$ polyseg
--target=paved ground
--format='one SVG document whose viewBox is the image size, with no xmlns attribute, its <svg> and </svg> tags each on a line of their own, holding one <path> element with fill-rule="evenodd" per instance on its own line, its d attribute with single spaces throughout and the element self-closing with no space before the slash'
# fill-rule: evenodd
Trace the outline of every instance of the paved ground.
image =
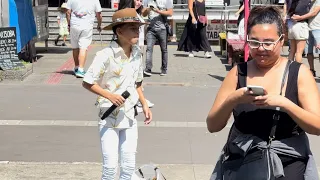
<svg viewBox="0 0 320 180">
<path fill-rule="evenodd" d="M 14 81 L 0 83 L 1 91 L 0 104 L 0 161 L 0 179 L 28 179 L 98 179 L 100 175 L 101 157 L 100 153 L 96 114 L 97 110 L 94 106 L 95 96 L 89 93 L 81 87 L 81 80 L 70 74 L 73 67 L 70 48 L 51 47 L 47 53 L 42 48 L 38 48 L 39 55 L 43 56 L 34 65 L 34 73 L 22 82 Z M 145 79 L 145 94 L 155 105 L 153 109 L 154 122 L 148 126 L 142 124 L 142 116 L 138 117 L 140 123 L 137 161 L 138 165 L 152 162 L 158 164 L 167 178 L 177 180 L 205 180 L 209 179 L 213 166 L 225 141 L 231 122 L 222 132 L 211 134 L 206 131 L 205 119 L 219 87 L 229 68 L 219 56 L 215 56 L 211 59 L 202 58 L 203 53 L 198 53 L 196 58 L 188 58 L 184 52 L 175 52 L 176 46 L 169 46 L 169 74 L 165 77 L 161 77 L 157 74 L 160 70 L 160 55 L 159 48 L 155 47 L 154 76 Z M 318 137 L 310 136 L 311 145 L 319 165 L 320 162 L 320 147 L 316 142 Z M 94 55 L 101 47 L 95 45 L 89 50 L 88 61 L 88 66 Z M 317 60 L 316 68 L 320 73 L 320 66 Z M 216 52 L 219 47 L 213 47 Z M 317 77 L 319 87 L 320 81 Z"/>
</svg>

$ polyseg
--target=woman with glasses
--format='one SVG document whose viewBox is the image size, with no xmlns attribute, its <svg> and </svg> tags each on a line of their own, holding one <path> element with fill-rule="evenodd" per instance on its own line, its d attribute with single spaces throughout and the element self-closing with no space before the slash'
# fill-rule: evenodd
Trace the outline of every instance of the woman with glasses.
<svg viewBox="0 0 320 180">
<path fill-rule="evenodd" d="M 286 180 L 319 180 L 315 163 L 309 145 L 307 134 L 320 135 L 320 95 L 315 81 L 309 69 L 304 65 L 281 56 L 281 51 L 284 41 L 284 24 L 278 8 L 272 7 L 256 7 L 251 10 L 247 26 L 247 42 L 250 48 L 250 53 L 253 60 L 238 65 L 229 72 L 222 84 L 207 118 L 207 128 L 211 133 L 221 131 L 226 125 L 233 112 L 234 119 L 227 142 L 212 174 L 211 180 L 243 180 L 269 179 Z"/>
</svg>

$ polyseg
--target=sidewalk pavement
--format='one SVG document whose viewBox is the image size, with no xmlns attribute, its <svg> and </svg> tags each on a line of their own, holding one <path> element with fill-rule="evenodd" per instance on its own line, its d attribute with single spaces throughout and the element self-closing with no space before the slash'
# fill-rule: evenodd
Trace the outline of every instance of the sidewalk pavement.
<svg viewBox="0 0 320 180">
<path fill-rule="evenodd" d="M 93 106 L 96 97 L 81 87 L 82 79 L 78 79 L 71 75 L 73 67 L 72 53 L 70 48 L 60 47 L 50 47 L 48 52 L 43 52 L 44 48 L 39 47 L 39 55 L 43 56 L 34 65 L 34 73 L 22 82 L 7 81 L 0 83 L 1 88 L 0 129 L 0 158 L 3 162 L 0 166 L 0 179 L 14 180 L 19 179 L 27 180 L 42 179 L 98 179 L 101 171 L 101 158 L 96 115 L 98 110 Z M 158 164 L 168 180 L 205 180 L 209 178 L 216 160 L 223 146 L 233 119 L 231 118 L 226 128 L 218 133 L 211 134 L 207 132 L 205 119 L 217 92 L 229 68 L 225 61 L 214 55 L 211 59 L 202 58 L 203 53 L 196 53 L 196 58 L 188 58 L 186 53 L 175 51 L 176 46 L 169 46 L 169 67 L 167 76 L 161 77 L 157 74 L 145 78 L 145 96 L 156 105 L 152 109 L 154 116 L 154 122 L 149 126 L 142 125 L 143 115 L 138 115 L 139 127 L 139 142 L 137 158 L 138 165 L 152 162 Z M 318 139 L 314 136 L 309 136 L 312 149 L 318 163 L 320 162 Z M 160 51 L 158 45 L 154 49 L 154 73 L 160 72 Z M 89 49 L 87 67 L 91 63 L 94 55 L 101 47 L 94 45 Z M 316 61 L 316 70 L 320 71 L 320 64 Z M 218 47 L 213 47 L 214 51 L 218 51 Z M 316 80 L 320 86 L 320 80 Z"/>
<path fill-rule="evenodd" d="M 85 162 L 71 163 L 61 163 L 57 162 L 45 163 L 31 163 L 19 162 L 17 163 L 0 164 L 0 174 L 4 174 L 1 177 L 2 180 L 32 180 L 36 179 L 55 180 L 59 179 L 70 180 L 97 180 L 101 178 L 101 163 L 89 163 Z M 179 164 L 173 165 L 167 164 L 165 165 L 158 165 L 159 168 L 164 175 L 167 180 L 208 180 L 213 169 L 213 165 L 191 165 Z"/>
</svg>

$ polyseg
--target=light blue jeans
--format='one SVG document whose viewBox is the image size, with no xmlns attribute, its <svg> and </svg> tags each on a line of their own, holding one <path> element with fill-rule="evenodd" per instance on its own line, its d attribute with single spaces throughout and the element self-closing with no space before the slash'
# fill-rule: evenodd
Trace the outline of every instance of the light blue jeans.
<svg viewBox="0 0 320 180">
<path fill-rule="evenodd" d="M 319 43 L 320 45 L 320 30 L 310 30 L 309 33 L 309 38 L 307 42 L 307 44 L 305 50 L 306 50 L 308 54 L 310 54 L 314 53 L 314 47 L 318 45 Z M 318 49 L 317 48 L 315 52 L 318 53 Z"/>
<path fill-rule="evenodd" d="M 120 154 L 120 180 L 130 180 L 135 171 L 136 155 L 137 144 L 138 136 L 137 124 L 136 123 L 130 128 L 122 128 L 124 129 L 112 128 L 106 127 L 102 125 L 99 126 L 103 161 L 102 180 L 115 180 L 117 171 L 119 152 Z"/>
</svg>

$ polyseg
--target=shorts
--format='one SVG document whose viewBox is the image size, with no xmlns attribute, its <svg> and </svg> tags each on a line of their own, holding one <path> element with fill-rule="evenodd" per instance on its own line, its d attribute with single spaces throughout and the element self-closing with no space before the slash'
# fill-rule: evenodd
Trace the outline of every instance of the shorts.
<svg viewBox="0 0 320 180">
<path fill-rule="evenodd" d="M 81 28 L 78 26 L 71 26 L 70 29 L 70 35 L 71 45 L 73 49 L 79 49 L 77 48 L 83 49 L 87 49 L 90 45 L 92 41 L 93 29 L 94 28 L 86 29 Z"/>
<path fill-rule="evenodd" d="M 307 40 L 309 36 L 309 28 L 307 22 L 296 22 L 289 19 L 288 20 L 288 39 L 291 40 Z"/>
<path fill-rule="evenodd" d="M 68 27 L 64 27 L 60 26 L 59 33 L 60 36 L 65 36 L 69 35 L 69 32 Z"/>
<path fill-rule="evenodd" d="M 310 30 L 309 32 L 309 36 L 305 50 L 308 54 L 310 54 L 314 53 L 314 47 L 318 45 L 319 43 L 320 45 L 320 30 Z M 315 52 L 318 53 L 318 50 L 317 47 Z"/>
</svg>

